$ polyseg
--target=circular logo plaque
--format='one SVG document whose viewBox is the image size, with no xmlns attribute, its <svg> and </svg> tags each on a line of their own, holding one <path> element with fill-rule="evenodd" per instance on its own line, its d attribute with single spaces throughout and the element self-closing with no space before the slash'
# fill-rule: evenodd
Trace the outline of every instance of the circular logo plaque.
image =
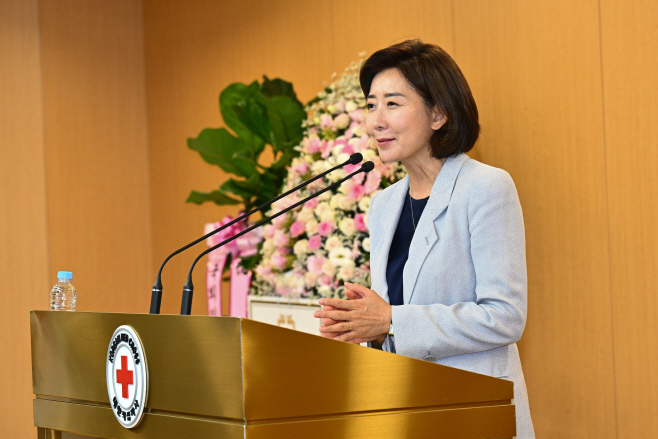
<svg viewBox="0 0 658 439">
<path fill-rule="evenodd" d="M 148 395 L 148 371 L 146 357 L 139 337 L 133 328 L 125 324 L 116 329 L 111 339 L 106 358 L 106 380 L 110 404 L 118 421 L 126 428 L 134 428 L 141 421 Z"/>
</svg>

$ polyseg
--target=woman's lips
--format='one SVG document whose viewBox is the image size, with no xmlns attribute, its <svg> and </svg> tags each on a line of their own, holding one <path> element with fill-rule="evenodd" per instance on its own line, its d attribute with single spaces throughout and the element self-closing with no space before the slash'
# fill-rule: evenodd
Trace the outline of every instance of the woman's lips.
<svg viewBox="0 0 658 439">
<path fill-rule="evenodd" d="M 376 139 L 378 145 L 380 146 L 384 146 L 390 143 L 395 139 L 392 138 L 382 138 L 380 139 Z"/>
</svg>

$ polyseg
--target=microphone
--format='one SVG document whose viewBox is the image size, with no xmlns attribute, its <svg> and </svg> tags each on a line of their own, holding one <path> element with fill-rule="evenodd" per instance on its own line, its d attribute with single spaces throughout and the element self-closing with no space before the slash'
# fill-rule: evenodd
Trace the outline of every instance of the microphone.
<svg viewBox="0 0 658 439">
<path fill-rule="evenodd" d="M 375 166 L 373 162 L 369 161 L 362 164 L 360 169 L 348 175 L 342 179 L 277 213 L 269 217 L 262 220 L 246 229 L 201 253 L 194 261 L 189 271 L 187 279 L 183 291 L 183 296 L 181 304 L 181 315 L 190 315 L 191 311 L 193 293 L 194 287 L 192 281 L 192 273 L 196 264 L 203 256 L 220 247 L 232 241 L 279 216 L 284 214 L 296 208 L 327 191 L 335 189 L 347 180 L 362 172 L 368 173 L 373 170 Z"/>
<path fill-rule="evenodd" d="M 246 218 L 253 214 L 262 210 L 282 198 L 304 187 L 331 172 L 347 165 L 354 165 L 360 163 L 363 159 L 362 153 L 353 153 L 347 161 L 332 168 L 306 181 L 294 188 L 284 193 L 233 220 L 230 222 L 175 251 L 166 258 L 161 265 L 155 282 L 152 289 L 152 295 L 150 307 L 150 314 L 159 314 L 162 297 L 162 289 L 161 274 L 166 263 L 174 256 L 194 245 Z"/>
</svg>

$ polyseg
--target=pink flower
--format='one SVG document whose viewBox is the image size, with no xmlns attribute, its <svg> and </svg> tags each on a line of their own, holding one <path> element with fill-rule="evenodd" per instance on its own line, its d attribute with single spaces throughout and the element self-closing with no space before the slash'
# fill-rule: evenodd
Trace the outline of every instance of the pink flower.
<svg viewBox="0 0 658 439">
<path fill-rule="evenodd" d="M 316 234 L 310 238 L 309 237 L 308 248 L 310 250 L 316 250 L 320 248 L 321 244 L 321 236 Z"/>
<path fill-rule="evenodd" d="M 360 108 L 355 110 L 348 113 L 350 118 L 355 121 L 360 123 L 364 121 L 365 121 L 365 110 Z"/>
<path fill-rule="evenodd" d="M 338 129 L 345 129 L 349 126 L 350 122 L 350 117 L 345 113 L 340 113 L 333 121 L 333 125 Z"/>
<path fill-rule="evenodd" d="M 359 123 L 354 121 L 352 121 L 349 127 L 344 134 L 345 138 L 348 139 L 352 138 L 354 134 L 354 130 L 359 126 Z"/>
<path fill-rule="evenodd" d="M 341 153 L 349 154 L 350 155 L 354 153 L 354 151 L 352 145 L 346 143 L 344 147 L 342 148 Z"/>
<path fill-rule="evenodd" d="M 333 146 L 334 142 L 332 141 L 326 142 L 328 141 L 323 141 L 320 147 L 321 151 L 321 157 L 324 158 L 328 158 L 331 153 Z"/>
<path fill-rule="evenodd" d="M 350 165 L 346 165 L 344 168 L 345 172 L 348 174 L 350 174 L 356 171 L 361 168 L 362 164 L 363 163 L 358 163 L 360 164 Z"/>
<path fill-rule="evenodd" d="M 263 234 L 264 238 L 269 239 L 273 238 L 274 236 L 275 230 L 276 230 L 274 226 L 270 224 L 266 225 L 265 225 L 263 229 Z"/>
<path fill-rule="evenodd" d="M 303 141 L 305 150 L 310 154 L 316 153 L 316 152 L 320 151 L 320 141 L 318 137 L 316 136 L 311 136 L 307 139 L 303 139 L 305 140 Z"/>
<path fill-rule="evenodd" d="M 366 181 L 364 187 L 365 193 L 369 194 L 374 192 L 379 188 L 381 181 L 381 172 L 377 169 L 375 169 L 369 173 L 368 173 Z"/>
<path fill-rule="evenodd" d="M 354 217 L 355 225 L 356 229 L 362 232 L 367 232 L 368 230 L 366 222 L 365 224 L 364 216 L 361 212 Z"/>
<path fill-rule="evenodd" d="M 290 229 L 291 236 L 294 238 L 298 237 L 300 235 L 305 232 L 305 225 L 302 221 L 297 221 L 292 224 L 292 225 Z"/>
<path fill-rule="evenodd" d="M 286 262 L 286 257 L 277 252 L 273 252 L 275 253 L 270 257 L 270 266 L 275 269 L 280 271 L 284 269 L 287 261 Z"/>
<path fill-rule="evenodd" d="M 355 184 L 353 185 L 352 185 L 349 191 L 349 195 L 355 199 L 358 200 L 365 192 L 365 187 L 359 184 Z"/>
<path fill-rule="evenodd" d="M 326 236 L 330 234 L 334 229 L 334 225 L 329 221 L 322 221 L 318 226 L 318 231 L 319 235 Z"/>
<path fill-rule="evenodd" d="M 331 115 L 327 114 L 323 114 L 320 118 L 320 126 L 322 130 L 327 129 L 332 127 L 332 123 L 333 121 Z"/>
<path fill-rule="evenodd" d="M 308 167 L 307 163 L 303 160 L 298 160 L 295 164 L 291 166 L 291 170 L 297 173 L 297 174 L 302 175 L 306 174 Z"/>
<path fill-rule="evenodd" d="M 288 234 L 281 230 L 277 230 L 274 235 L 273 240 L 273 244 L 277 247 L 283 247 L 287 246 L 290 240 L 290 236 Z"/>
<path fill-rule="evenodd" d="M 320 273 L 322 273 L 322 267 L 326 259 L 321 256 L 310 256 L 307 261 L 307 267 L 308 271 L 319 274 Z"/>
<path fill-rule="evenodd" d="M 332 286 L 333 284 L 332 278 L 330 276 L 326 275 L 322 275 L 318 280 L 318 284 L 324 286 Z"/>
<path fill-rule="evenodd" d="M 304 205 L 306 208 L 313 209 L 318 206 L 319 201 L 317 197 L 306 202 Z"/>
</svg>

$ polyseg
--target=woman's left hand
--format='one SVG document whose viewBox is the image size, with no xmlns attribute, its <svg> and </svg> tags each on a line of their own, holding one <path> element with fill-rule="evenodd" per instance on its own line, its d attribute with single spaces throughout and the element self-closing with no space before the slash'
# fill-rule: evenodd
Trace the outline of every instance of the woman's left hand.
<svg viewBox="0 0 658 439">
<path fill-rule="evenodd" d="M 336 323 L 320 327 L 323 335 L 338 340 L 356 343 L 375 340 L 384 336 L 388 333 L 391 320 L 391 306 L 374 291 L 358 284 L 354 284 L 345 282 L 348 297 L 352 296 L 355 300 L 330 299 L 328 298 L 320 299 L 319 303 L 324 306 L 333 307 L 329 310 L 315 311 L 314 317 L 332 320 Z"/>
</svg>

